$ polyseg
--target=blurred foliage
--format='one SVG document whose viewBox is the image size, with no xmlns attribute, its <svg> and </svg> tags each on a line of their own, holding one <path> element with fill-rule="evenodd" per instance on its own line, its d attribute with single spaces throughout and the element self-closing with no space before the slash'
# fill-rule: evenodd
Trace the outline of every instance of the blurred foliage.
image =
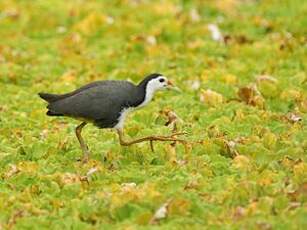
<svg viewBox="0 0 307 230">
<path fill-rule="evenodd" d="M 116 227 L 122 229 L 150 228 L 156 225 L 166 229 L 206 228 L 217 229 L 307 229 L 307 169 L 306 156 L 307 142 L 307 88 L 306 65 L 307 3 L 303 0 L 266 1 L 248 0 L 170 0 L 166 1 L 122 0 L 109 1 L 61 0 L 5 0 L 0 3 L 0 229 L 112 229 Z M 89 126 L 83 132 L 92 152 L 91 161 L 84 165 L 75 160 L 82 154 L 73 131 L 78 122 L 65 118 L 50 118 L 45 116 L 45 104 L 36 94 L 41 91 L 60 93 L 67 92 L 91 81 L 105 79 L 123 79 L 138 82 L 147 74 L 159 71 L 171 79 L 183 90 L 181 94 L 170 92 L 159 93 L 150 105 L 130 116 L 126 124 L 126 133 L 130 138 L 157 133 L 168 134 L 171 128 L 163 126 L 167 119 L 162 111 L 173 111 L 182 121 L 177 128 L 187 131 L 190 151 L 186 152 L 179 145 L 174 148 L 165 143 L 156 143 L 154 154 L 147 143 L 127 148 L 120 147 L 115 133 Z"/>
</svg>

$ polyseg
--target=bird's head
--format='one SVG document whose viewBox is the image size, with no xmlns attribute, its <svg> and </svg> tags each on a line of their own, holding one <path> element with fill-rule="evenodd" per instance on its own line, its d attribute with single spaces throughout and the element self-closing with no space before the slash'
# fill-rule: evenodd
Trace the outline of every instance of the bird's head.
<svg viewBox="0 0 307 230">
<path fill-rule="evenodd" d="M 171 89 L 179 90 L 178 89 L 178 88 L 173 85 L 171 81 L 167 79 L 164 75 L 158 73 L 154 73 L 149 75 L 139 84 L 145 84 L 147 89 L 153 92 L 160 90 Z"/>
</svg>

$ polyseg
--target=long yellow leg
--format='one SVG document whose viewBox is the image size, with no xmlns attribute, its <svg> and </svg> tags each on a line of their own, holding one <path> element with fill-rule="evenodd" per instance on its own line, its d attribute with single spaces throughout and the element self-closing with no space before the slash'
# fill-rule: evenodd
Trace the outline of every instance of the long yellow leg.
<svg viewBox="0 0 307 230">
<path fill-rule="evenodd" d="M 82 162 L 85 163 L 89 160 L 89 151 L 88 147 L 84 141 L 84 140 L 81 135 L 82 130 L 85 125 L 87 124 L 86 122 L 82 122 L 79 126 L 76 127 L 75 132 L 81 147 L 83 154 Z"/>
</svg>

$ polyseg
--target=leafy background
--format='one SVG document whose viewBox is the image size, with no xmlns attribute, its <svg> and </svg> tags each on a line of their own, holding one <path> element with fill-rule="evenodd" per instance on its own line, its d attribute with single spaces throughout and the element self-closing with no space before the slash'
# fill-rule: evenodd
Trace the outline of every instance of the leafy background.
<svg viewBox="0 0 307 230">
<path fill-rule="evenodd" d="M 306 229 L 307 166 L 306 162 L 307 136 L 307 90 L 306 63 L 307 5 L 305 0 L 257 0 L 175 1 L 117 0 L 113 1 L 53 0 L 4 0 L 0 4 L 0 229 L 114 229 L 156 228 L 173 229 L 189 228 L 232 229 Z M 160 72 L 169 77 L 182 89 L 182 93 L 166 92 L 158 93 L 150 105 L 130 116 L 126 123 L 126 135 L 130 138 L 153 134 L 170 134 L 171 127 L 165 126 L 167 110 L 176 113 L 178 129 L 186 131 L 187 151 L 180 145 L 173 147 L 166 143 L 155 143 L 155 152 L 151 152 L 148 142 L 127 148 L 120 147 L 115 133 L 90 126 L 85 128 L 84 134 L 92 153 L 90 161 L 84 165 L 76 160 L 82 155 L 74 133 L 77 122 L 67 118 L 50 118 L 45 115 L 45 104 L 36 94 L 41 91 L 58 93 L 67 92 L 91 81 L 105 79 L 123 79 L 138 82 L 148 73 Z M 221 35 L 218 41 L 211 38 L 210 24 L 220 31 Z"/>
</svg>

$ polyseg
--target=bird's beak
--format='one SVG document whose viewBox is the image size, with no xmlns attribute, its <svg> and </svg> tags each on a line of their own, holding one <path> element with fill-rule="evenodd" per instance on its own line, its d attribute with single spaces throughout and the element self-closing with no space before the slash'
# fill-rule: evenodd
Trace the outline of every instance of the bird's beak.
<svg viewBox="0 0 307 230">
<path fill-rule="evenodd" d="M 169 80 L 167 82 L 167 89 L 173 90 L 179 92 L 181 92 L 181 90 L 177 87 Z"/>
</svg>

